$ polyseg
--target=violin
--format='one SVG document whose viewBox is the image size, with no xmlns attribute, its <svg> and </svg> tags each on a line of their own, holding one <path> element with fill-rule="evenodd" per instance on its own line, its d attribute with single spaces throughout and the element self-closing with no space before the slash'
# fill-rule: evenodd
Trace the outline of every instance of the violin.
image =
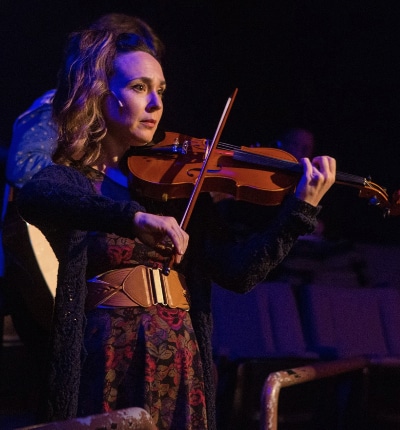
<svg viewBox="0 0 400 430">
<path fill-rule="evenodd" d="M 239 200 L 261 205 L 279 205 L 287 194 L 293 192 L 303 172 L 303 167 L 292 154 L 277 148 L 255 148 L 234 146 L 219 142 L 210 156 L 200 192 L 218 192 L 230 195 Z M 172 199 L 187 198 L 191 196 L 208 151 L 209 141 L 174 132 L 165 132 L 164 138 L 158 143 L 148 148 L 139 150 L 128 158 L 128 166 L 131 173 L 130 185 L 132 190 L 141 195 L 158 200 L 166 201 Z M 382 208 L 389 215 L 391 207 L 386 189 L 362 177 L 346 173 L 336 172 L 336 183 L 359 189 L 359 197 L 368 199 L 369 203 Z"/>
<path fill-rule="evenodd" d="M 214 136 L 212 140 L 199 139 L 168 131 L 159 143 L 146 148 L 133 148 L 134 153 L 129 157 L 127 162 L 130 173 L 130 188 L 138 194 L 155 199 L 166 201 L 179 198 L 189 198 L 188 204 L 180 225 L 185 230 L 200 192 L 207 192 L 228 194 L 236 199 L 263 205 L 278 205 L 289 192 L 293 192 L 303 172 L 303 166 L 290 154 L 282 150 L 271 148 L 256 148 L 236 147 L 219 142 L 227 118 L 238 91 L 237 87 L 226 104 Z M 358 188 L 360 197 L 368 198 L 371 204 L 379 205 L 385 209 L 386 213 L 390 212 L 386 190 L 362 177 L 336 172 L 336 182 Z M 168 275 L 174 259 L 172 252 L 170 260 L 165 263 L 162 271 L 164 275 Z"/>
</svg>

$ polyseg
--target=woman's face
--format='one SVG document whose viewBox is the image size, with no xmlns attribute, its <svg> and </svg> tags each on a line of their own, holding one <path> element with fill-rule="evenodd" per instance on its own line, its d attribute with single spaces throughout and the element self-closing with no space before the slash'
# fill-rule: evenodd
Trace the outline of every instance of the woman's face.
<svg viewBox="0 0 400 430">
<path fill-rule="evenodd" d="M 162 96 L 166 87 L 166 83 L 161 66 L 157 60 L 148 53 L 140 51 L 119 54 L 114 62 L 115 73 L 109 81 L 110 94 L 106 97 L 104 105 L 104 114 L 107 126 L 107 134 L 113 141 L 125 146 L 139 146 L 151 141 L 161 118 L 163 110 Z"/>
</svg>

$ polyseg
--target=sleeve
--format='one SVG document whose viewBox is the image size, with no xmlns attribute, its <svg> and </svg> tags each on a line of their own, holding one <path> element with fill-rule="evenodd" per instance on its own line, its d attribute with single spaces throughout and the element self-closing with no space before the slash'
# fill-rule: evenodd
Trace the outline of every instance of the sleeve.
<svg viewBox="0 0 400 430">
<path fill-rule="evenodd" d="M 238 223 L 225 227 L 222 235 L 213 235 L 206 243 L 205 255 L 208 269 L 214 282 L 225 288 L 238 292 L 244 293 L 251 290 L 254 286 L 263 281 L 268 275 L 287 255 L 299 236 L 310 233 L 315 229 L 320 207 L 314 207 L 292 195 L 286 198 L 271 221 L 267 222 L 258 220 L 258 224 L 250 228 Z M 248 212 L 249 218 L 258 219 L 254 217 L 257 208 L 253 205 L 252 212 Z M 263 214 L 263 207 L 259 212 Z"/>
<path fill-rule="evenodd" d="M 73 229 L 87 231 L 103 231 L 117 234 L 124 237 L 134 237 L 133 228 L 133 216 L 138 211 L 146 211 L 143 207 L 134 201 L 117 201 L 97 194 L 93 189 L 89 180 L 83 175 L 74 169 L 69 167 L 57 165 L 51 165 L 37 173 L 33 178 L 22 187 L 17 197 L 17 205 L 20 215 L 28 222 L 43 230 Z"/>
<path fill-rule="evenodd" d="M 52 106 L 47 102 L 32 110 L 30 110 L 21 115 L 14 123 L 12 139 L 8 154 L 6 169 L 6 173 L 7 181 L 12 185 L 19 188 L 41 169 L 53 163 L 51 157 L 57 138 L 57 133 L 52 118 Z"/>
</svg>

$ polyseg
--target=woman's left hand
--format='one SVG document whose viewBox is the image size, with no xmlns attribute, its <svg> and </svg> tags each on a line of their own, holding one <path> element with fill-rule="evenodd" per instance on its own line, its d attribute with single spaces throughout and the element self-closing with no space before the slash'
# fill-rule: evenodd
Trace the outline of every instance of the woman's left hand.
<svg viewBox="0 0 400 430">
<path fill-rule="evenodd" d="M 300 159 L 300 163 L 303 165 L 304 171 L 295 193 L 296 197 L 314 206 L 317 206 L 322 198 L 334 183 L 336 178 L 336 161 L 334 158 L 327 156 L 319 156 L 312 159 L 304 158 Z"/>
</svg>

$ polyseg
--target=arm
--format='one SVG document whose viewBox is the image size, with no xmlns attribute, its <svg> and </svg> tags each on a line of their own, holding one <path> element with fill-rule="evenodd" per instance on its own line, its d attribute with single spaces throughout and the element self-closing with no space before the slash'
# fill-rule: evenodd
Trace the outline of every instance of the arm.
<svg viewBox="0 0 400 430">
<path fill-rule="evenodd" d="M 319 202 L 335 181 L 336 171 L 336 161 L 329 157 L 317 157 L 311 161 L 307 159 L 301 159 L 304 168 L 304 172 L 296 190 L 295 195 L 287 197 L 281 206 L 279 212 L 271 223 L 267 223 L 260 218 L 253 222 L 253 228 L 248 228 L 245 234 L 238 236 L 237 227 L 231 228 L 222 239 L 209 241 L 205 254 L 208 256 L 208 265 L 214 281 L 226 288 L 241 292 L 246 292 L 265 279 L 270 272 L 285 258 L 299 236 L 313 231 L 316 225 L 319 211 Z M 257 209 L 261 214 L 264 208 L 255 209 L 248 210 L 249 215 Z M 243 216 L 243 224 L 247 221 Z M 236 211 L 233 207 L 230 212 Z"/>
<path fill-rule="evenodd" d="M 280 207 L 278 212 L 269 223 L 267 218 L 262 219 L 262 214 L 267 212 L 267 208 L 252 206 L 251 211 L 259 211 L 259 220 L 253 216 L 249 226 L 249 220 L 242 219 L 242 223 L 235 223 L 224 227 L 224 233 L 218 237 L 213 237 L 206 243 L 207 269 L 216 283 L 225 288 L 242 293 L 249 291 L 257 284 L 263 281 L 268 275 L 287 255 L 299 236 L 312 232 L 316 224 L 316 217 L 320 210 L 320 207 L 314 207 L 292 195 L 286 198 Z M 232 211 L 237 210 L 233 207 L 238 203 L 232 202 Z"/>
<path fill-rule="evenodd" d="M 154 248 L 168 236 L 175 247 L 174 251 L 178 262 L 186 250 L 188 243 L 188 236 L 179 226 L 175 218 L 155 215 L 146 213 L 144 207 L 133 201 L 118 201 L 97 194 L 93 189 L 89 180 L 73 168 L 57 165 L 52 165 L 38 172 L 20 191 L 17 202 L 20 214 L 27 221 L 37 226 L 42 230 L 53 233 L 62 230 L 102 231 L 112 233 L 131 238 L 138 237 L 146 244 Z"/>
<path fill-rule="evenodd" d="M 52 165 L 40 171 L 28 182 L 22 188 L 18 194 L 17 201 L 18 209 L 22 217 L 27 221 L 37 226 L 41 229 L 69 229 L 89 231 L 101 231 L 113 233 L 127 237 L 133 237 L 133 219 L 136 212 L 145 210 L 138 203 L 131 201 L 115 201 L 111 199 L 97 194 L 93 189 L 88 179 L 73 168 L 57 165 Z"/>
</svg>

